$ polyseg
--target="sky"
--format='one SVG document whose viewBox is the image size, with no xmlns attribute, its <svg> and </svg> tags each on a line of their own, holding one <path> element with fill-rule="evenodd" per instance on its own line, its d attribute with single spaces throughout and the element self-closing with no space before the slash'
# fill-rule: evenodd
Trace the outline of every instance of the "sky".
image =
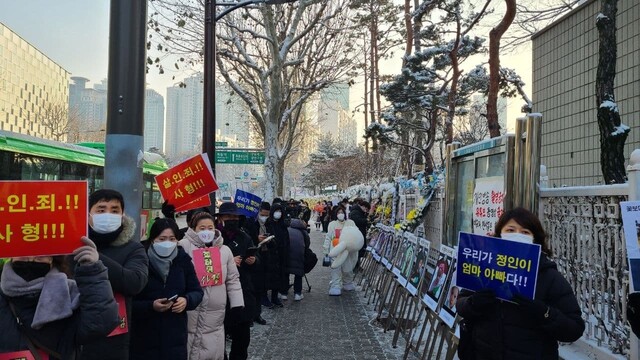
<svg viewBox="0 0 640 360">
<path fill-rule="evenodd" d="M 65 69 L 73 76 L 81 76 L 89 79 L 92 85 L 107 77 L 108 63 L 109 0 L 0 0 L 0 21 Z M 526 91 L 531 95 L 531 55 L 530 48 L 524 48 L 517 54 L 501 55 L 502 66 L 515 68 L 527 84 Z M 151 69 L 146 79 L 148 86 L 166 97 L 166 88 L 173 85 L 178 80 L 189 75 L 185 75 L 166 73 L 160 76 L 155 69 Z M 523 102 L 519 99 L 511 99 L 508 111 L 508 129 L 519 115 L 519 108 Z M 352 109 L 362 102 L 362 79 L 357 79 L 358 83 L 352 88 L 350 99 Z M 382 74 L 398 73 L 400 69 L 400 60 L 383 63 L 380 70 Z M 356 116 L 359 125 L 358 139 L 364 132 L 364 124 L 362 116 Z M 176 75 L 176 81 L 171 78 Z"/>
</svg>

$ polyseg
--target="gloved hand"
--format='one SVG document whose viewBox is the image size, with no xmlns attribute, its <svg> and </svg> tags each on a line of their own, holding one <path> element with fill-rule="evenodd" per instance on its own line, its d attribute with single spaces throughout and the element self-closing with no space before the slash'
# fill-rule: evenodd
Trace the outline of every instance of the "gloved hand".
<svg viewBox="0 0 640 360">
<path fill-rule="evenodd" d="M 483 312 L 488 310 L 494 306 L 497 305 L 498 301 L 493 290 L 488 288 L 485 288 L 473 294 L 470 298 L 470 300 L 473 311 L 478 312 Z"/>
<path fill-rule="evenodd" d="M 81 240 L 85 245 L 78 248 L 73 251 L 74 261 L 78 262 L 81 265 L 89 265 L 93 264 L 99 260 L 99 254 L 97 251 L 95 243 L 87 237 L 83 236 Z"/>
<path fill-rule="evenodd" d="M 629 322 L 633 332 L 638 336 L 640 336 L 640 292 L 636 292 L 628 294 L 627 309 L 627 318 Z"/>
<path fill-rule="evenodd" d="M 162 203 L 161 211 L 166 218 L 169 218 L 174 219 L 175 217 L 175 206 L 171 204 L 166 200 Z"/>
<path fill-rule="evenodd" d="M 229 309 L 229 315 L 231 319 L 236 320 L 240 319 L 244 308 L 242 307 L 234 307 Z"/>
<path fill-rule="evenodd" d="M 541 300 L 532 300 L 523 296 L 520 294 L 515 294 L 513 299 L 520 307 L 523 312 L 527 314 L 530 318 L 536 321 L 541 322 L 548 319 L 550 316 L 551 308 Z"/>
</svg>

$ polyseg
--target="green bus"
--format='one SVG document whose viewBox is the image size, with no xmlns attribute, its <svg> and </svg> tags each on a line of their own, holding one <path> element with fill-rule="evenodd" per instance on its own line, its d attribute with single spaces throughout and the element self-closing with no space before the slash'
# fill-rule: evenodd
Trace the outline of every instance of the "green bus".
<svg viewBox="0 0 640 360">
<path fill-rule="evenodd" d="M 104 183 L 104 143 L 69 144 L 6 131 L 0 130 L 0 180 L 87 180 L 89 192 L 102 188 Z M 143 169 L 143 175 L 144 189 L 142 199 L 142 211 L 148 211 L 147 220 L 153 219 L 160 214 L 161 205 L 163 201 L 154 177 L 168 169 L 167 165 L 159 155 L 151 153 L 145 153 L 145 161 Z"/>
</svg>

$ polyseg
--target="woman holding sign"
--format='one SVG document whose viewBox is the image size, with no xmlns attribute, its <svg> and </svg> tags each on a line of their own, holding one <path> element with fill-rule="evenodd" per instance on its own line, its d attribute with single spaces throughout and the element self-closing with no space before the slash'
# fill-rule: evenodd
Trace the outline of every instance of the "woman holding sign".
<svg viewBox="0 0 640 360">
<path fill-rule="evenodd" d="M 227 297 L 231 308 L 244 307 L 243 293 L 240 283 L 239 274 L 232 252 L 223 242 L 222 234 L 215 227 L 213 216 L 205 212 L 201 212 L 193 216 L 184 237 L 179 243 L 192 258 L 197 276 L 204 291 L 204 297 L 202 303 L 193 311 L 188 312 L 188 348 L 190 360 L 222 360 L 224 357 L 225 341 L 224 322 Z"/>
<path fill-rule="evenodd" d="M 43 256 L 14 258 L 3 266 L 0 282 L 0 325 L 2 332 L 0 339 L 0 359 L 31 359 L 35 358 L 66 359 L 75 358 L 82 344 L 104 337 L 118 325 L 118 308 L 113 296 L 106 268 L 100 260 L 95 244 L 84 236 L 81 241 L 85 244 L 73 252 L 74 259 L 77 263 L 75 270 L 75 280 L 68 279 L 65 271 L 67 264 L 64 256 Z M 34 356 L 38 351 L 41 356 Z"/>
<path fill-rule="evenodd" d="M 195 274 L 195 270 L 190 258 L 178 244 L 177 237 L 179 230 L 174 220 L 163 218 L 155 221 L 149 232 L 148 248 L 147 253 L 149 257 L 149 280 L 142 292 L 134 297 L 133 308 L 133 324 L 131 334 L 130 359 L 182 359 L 187 360 L 187 311 L 193 310 L 201 303 L 203 296 L 203 291 Z"/>
<path fill-rule="evenodd" d="M 472 359 L 558 359 L 558 342 L 572 342 L 581 337 L 585 327 L 580 308 L 572 289 L 567 281 L 558 271 L 555 263 L 549 259 L 552 254 L 545 240 L 546 235 L 540 222 L 534 214 L 523 208 L 517 208 L 504 213 L 496 223 L 495 235 L 504 239 L 541 245 L 542 250 L 537 277 L 535 296 L 532 300 L 516 294 L 513 299 L 514 303 L 497 299 L 493 291 L 486 289 L 473 293 L 466 291 L 461 292 L 457 302 L 458 313 L 464 318 L 458 355 L 461 360 Z"/>
</svg>

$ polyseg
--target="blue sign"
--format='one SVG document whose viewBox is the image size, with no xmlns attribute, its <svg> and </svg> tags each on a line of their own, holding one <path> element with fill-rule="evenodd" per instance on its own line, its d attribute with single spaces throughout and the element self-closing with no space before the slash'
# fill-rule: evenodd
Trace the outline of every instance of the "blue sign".
<svg viewBox="0 0 640 360">
<path fill-rule="evenodd" d="M 234 203 L 235 203 L 241 213 L 248 217 L 256 217 L 260 211 L 261 198 L 253 194 L 237 189 L 236 191 Z"/>
<path fill-rule="evenodd" d="M 506 300 L 512 300 L 513 295 L 520 294 L 530 299 L 534 299 L 541 248 L 539 244 L 529 244 L 497 238 L 460 232 L 458 250 L 457 285 L 473 291 L 477 291 L 486 288 L 494 289 L 497 297 Z"/>
</svg>

